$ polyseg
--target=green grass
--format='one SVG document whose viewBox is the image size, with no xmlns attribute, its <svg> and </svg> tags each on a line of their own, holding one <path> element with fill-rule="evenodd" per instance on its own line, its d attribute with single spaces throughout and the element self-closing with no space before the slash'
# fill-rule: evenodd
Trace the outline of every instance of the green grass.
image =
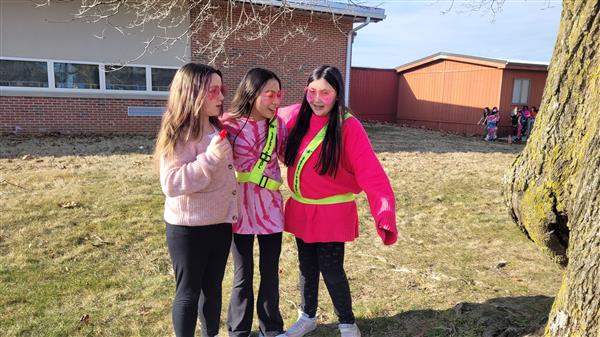
<svg viewBox="0 0 600 337">
<path fill-rule="evenodd" d="M 3 136 L 0 144 L 0 336 L 172 336 L 170 309 L 174 288 L 174 279 L 166 247 L 162 217 L 163 198 L 150 154 L 153 140 L 145 137 L 50 137 L 26 138 Z M 535 333 L 542 326 L 560 282 L 561 272 L 527 240 L 510 220 L 499 191 L 502 177 L 521 148 L 517 145 L 483 143 L 479 140 L 419 130 L 369 124 L 367 128 L 373 144 L 392 182 L 397 198 L 397 219 L 400 235 L 398 243 L 391 247 L 383 246 L 375 231 L 364 195 L 358 196 L 362 236 L 347 246 L 346 270 L 351 284 L 355 314 L 364 336 L 382 337 L 411 336 L 482 336 L 487 333 L 513 329 L 519 337 Z M 285 234 L 281 261 L 281 308 L 287 326 L 295 321 L 298 302 L 296 249 L 292 236 Z M 322 283 L 318 317 L 321 325 L 311 336 L 337 336 L 336 318 L 326 290 Z M 223 320 L 228 299 L 232 273 L 229 264 L 224 283 Z M 79 207 L 64 208 L 59 205 L 72 201 L 77 202 Z M 496 268 L 499 261 L 506 261 L 506 267 Z M 226 335 L 226 328 L 222 324 L 221 335 Z"/>
</svg>

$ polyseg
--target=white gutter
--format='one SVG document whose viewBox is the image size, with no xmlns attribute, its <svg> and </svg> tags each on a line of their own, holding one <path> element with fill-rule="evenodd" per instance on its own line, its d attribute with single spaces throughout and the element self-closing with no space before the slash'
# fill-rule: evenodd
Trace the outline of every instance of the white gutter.
<svg viewBox="0 0 600 337">
<path fill-rule="evenodd" d="M 364 6 L 354 4 L 353 1 L 348 1 L 343 3 L 330 0 L 237 0 L 235 1 L 257 5 L 266 5 L 276 7 L 284 7 L 303 10 L 311 12 L 317 12 L 340 15 L 357 18 L 371 18 L 371 20 L 375 22 L 383 20 L 385 17 L 385 10 L 381 8 Z"/>
<path fill-rule="evenodd" d="M 352 50 L 353 38 L 355 33 L 359 30 L 363 28 L 370 23 L 372 17 L 367 17 L 365 22 L 351 30 L 348 35 L 347 48 L 346 54 L 345 89 L 345 105 L 347 106 L 349 105 L 350 91 L 350 72 L 351 68 Z"/>
</svg>

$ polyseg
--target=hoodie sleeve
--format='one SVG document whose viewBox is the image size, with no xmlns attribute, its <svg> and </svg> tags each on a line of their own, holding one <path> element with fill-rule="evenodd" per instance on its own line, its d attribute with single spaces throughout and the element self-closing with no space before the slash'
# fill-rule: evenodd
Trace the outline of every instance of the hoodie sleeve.
<svg viewBox="0 0 600 337">
<path fill-rule="evenodd" d="M 345 154 L 352 169 L 355 175 L 355 179 L 362 190 L 366 193 L 372 215 L 375 220 L 376 229 L 385 244 L 390 245 L 396 242 L 397 238 L 397 231 L 395 211 L 395 196 L 388 178 L 382 166 L 373 150 L 367 134 L 363 127 L 357 119 L 353 117 L 345 121 L 343 136 L 344 148 Z"/>
<path fill-rule="evenodd" d="M 284 123 L 288 132 L 291 130 L 295 123 L 300 110 L 301 104 L 297 103 L 289 106 L 279 108 L 277 113 L 278 115 Z"/>
</svg>

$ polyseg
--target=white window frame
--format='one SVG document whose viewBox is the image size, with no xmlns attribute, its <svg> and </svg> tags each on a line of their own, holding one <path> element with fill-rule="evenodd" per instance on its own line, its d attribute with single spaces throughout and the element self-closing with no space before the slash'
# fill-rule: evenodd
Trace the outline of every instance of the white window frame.
<svg viewBox="0 0 600 337">
<path fill-rule="evenodd" d="M 131 64 L 127 64 L 123 66 L 144 67 L 146 72 L 146 90 L 132 91 L 134 90 L 120 90 L 106 89 L 105 65 L 114 65 L 114 63 L 104 63 L 74 60 L 44 59 L 36 58 L 6 57 L 2 56 L 1 60 L 47 62 L 48 84 L 48 88 L 28 87 L 0 86 L 0 96 L 12 96 L 16 95 L 62 97 L 94 97 L 117 98 L 145 98 L 166 99 L 168 96 L 168 91 L 152 91 L 152 81 L 151 72 L 152 68 L 169 69 L 179 69 L 179 67 L 155 65 Z M 68 63 L 97 65 L 99 70 L 99 81 L 100 89 L 86 89 L 56 88 L 54 72 L 54 63 Z"/>
<path fill-rule="evenodd" d="M 531 79 L 527 78 L 514 78 L 513 81 L 513 85 L 512 96 L 511 100 L 512 104 L 519 104 L 526 105 L 528 104 L 531 88 Z M 526 96 L 524 101 L 522 100 L 523 94 L 523 85 L 524 81 L 527 81 L 528 85 L 527 84 L 527 89 Z M 519 83 L 518 99 L 519 100 L 515 101 L 515 90 L 517 87 L 517 83 Z"/>
</svg>

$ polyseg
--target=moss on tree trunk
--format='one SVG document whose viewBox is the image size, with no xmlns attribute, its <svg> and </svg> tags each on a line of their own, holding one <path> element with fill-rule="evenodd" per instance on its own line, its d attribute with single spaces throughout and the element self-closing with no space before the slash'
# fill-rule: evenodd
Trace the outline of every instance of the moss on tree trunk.
<svg viewBox="0 0 600 337">
<path fill-rule="evenodd" d="M 521 230 L 556 262 L 565 267 L 563 283 L 552 307 L 545 335 L 570 337 L 581 336 L 600 336 L 600 103 L 600 0 L 564 0 L 560 29 L 550 67 L 541 107 L 531 138 L 522 153 L 517 157 L 505 179 L 504 196 L 513 218 Z"/>
</svg>

